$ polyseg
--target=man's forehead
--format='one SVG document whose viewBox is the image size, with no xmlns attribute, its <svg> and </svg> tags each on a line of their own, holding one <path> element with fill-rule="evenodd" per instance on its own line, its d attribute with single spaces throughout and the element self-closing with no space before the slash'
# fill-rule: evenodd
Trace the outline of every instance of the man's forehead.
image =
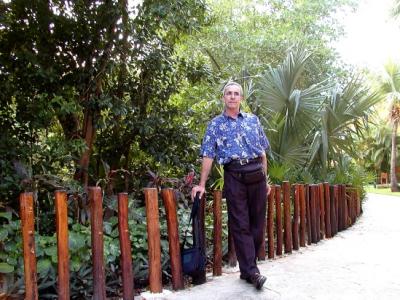
<svg viewBox="0 0 400 300">
<path fill-rule="evenodd" d="M 225 92 L 230 91 L 240 91 L 240 87 L 236 85 L 230 85 L 225 88 Z"/>
</svg>

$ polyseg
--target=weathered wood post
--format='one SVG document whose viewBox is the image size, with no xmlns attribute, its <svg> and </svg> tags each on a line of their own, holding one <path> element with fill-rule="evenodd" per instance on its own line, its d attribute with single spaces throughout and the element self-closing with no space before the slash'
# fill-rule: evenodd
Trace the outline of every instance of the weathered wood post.
<svg viewBox="0 0 400 300">
<path fill-rule="evenodd" d="M 330 238 L 332 237 L 331 224 L 331 214 L 330 195 L 330 189 L 328 181 L 323 184 L 324 192 L 325 212 L 325 234 L 326 238 Z"/>
<path fill-rule="evenodd" d="M 133 299 L 134 295 L 134 282 L 132 264 L 131 244 L 129 236 L 128 213 L 128 193 L 118 193 L 118 222 L 119 238 L 121 254 L 121 264 L 122 276 L 123 298 L 124 300 Z"/>
<path fill-rule="evenodd" d="M 305 185 L 301 184 L 299 186 L 298 193 L 299 191 L 300 211 L 300 245 L 301 247 L 305 247 L 306 243 L 305 241 L 306 233 L 306 202 L 304 186 Z"/>
<path fill-rule="evenodd" d="M 341 231 L 345 229 L 345 211 L 346 207 L 345 206 L 346 198 L 344 193 L 342 192 L 345 191 L 342 184 L 339 184 L 338 187 L 338 209 L 339 213 L 338 224 L 338 230 Z"/>
<path fill-rule="evenodd" d="M 319 185 L 317 184 L 315 184 L 315 213 L 316 219 L 315 217 L 316 227 L 316 240 L 317 244 L 319 242 L 321 238 L 320 221 L 320 196 Z"/>
<path fill-rule="evenodd" d="M 213 276 L 222 276 L 222 190 L 214 190 L 213 195 L 214 200 L 213 203 L 214 227 L 213 230 Z"/>
<path fill-rule="evenodd" d="M 311 217 L 312 219 L 311 212 L 311 186 L 307 184 L 305 186 L 306 195 L 305 200 L 306 198 L 306 216 L 307 222 L 306 220 L 307 232 L 307 244 L 310 245 L 311 245 L 312 241 L 312 224 Z"/>
<path fill-rule="evenodd" d="M 295 191 L 294 194 L 294 209 L 293 224 L 292 228 L 293 242 L 293 249 L 298 251 L 299 247 L 299 214 L 300 202 L 299 187 L 299 183 L 294 186 Z"/>
<path fill-rule="evenodd" d="M 89 200 L 91 204 L 91 238 L 92 250 L 93 272 L 93 299 L 106 300 L 105 281 L 104 258 L 103 241 L 103 220 L 102 197 L 102 192 L 100 187 L 88 187 L 89 195 Z"/>
<path fill-rule="evenodd" d="M 169 246 L 169 251 L 171 264 L 172 284 L 174 290 L 184 289 L 184 285 L 181 260 L 179 236 L 176 201 L 175 197 L 174 190 L 170 188 L 162 190 L 162 197 L 166 212 Z"/>
<path fill-rule="evenodd" d="M 334 208 L 335 222 L 333 223 L 334 225 L 334 232 L 333 230 L 334 235 L 338 233 L 339 229 L 339 187 L 338 185 L 334 185 L 334 204 Z"/>
<path fill-rule="evenodd" d="M 342 194 L 344 207 L 343 208 L 343 221 L 344 229 L 347 229 L 349 225 L 349 214 L 348 199 L 346 191 L 346 185 L 344 184 L 342 184 Z"/>
<path fill-rule="evenodd" d="M 156 188 L 146 188 L 144 189 L 146 208 L 146 213 L 148 241 L 149 274 L 150 293 L 162 293 L 161 261 L 161 253 L 160 236 L 159 223 L 158 200 L 158 194 Z"/>
<path fill-rule="evenodd" d="M 20 204 L 21 226 L 23 246 L 24 268 L 25 292 L 25 300 L 38 300 L 37 276 L 35 243 L 34 230 L 34 221 L 33 198 L 33 193 L 31 192 L 20 193 Z"/>
<path fill-rule="evenodd" d="M 61 190 L 55 192 L 55 204 L 56 226 L 57 244 L 58 266 L 58 300 L 70 300 L 69 280 L 70 282 L 69 265 L 69 250 L 68 227 L 68 216 L 67 199 L 67 195 L 65 191 Z"/>
<path fill-rule="evenodd" d="M 271 190 L 269 195 L 268 196 L 267 218 L 267 228 L 268 248 L 268 258 L 271 259 L 275 257 L 274 248 L 274 211 L 275 191 L 275 186 L 270 186 Z"/>
<path fill-rule="evenodd" d="M 275 185 L 275 197 L 276 217 L 276 221 L 277 241 L 277 245 L 276 254 L 278 255 L 282 255 L 283 236 L 282 233 L 282 217 L 281 196 L 281 188 L 279 185 Z"/>
<path fill-rule="evenodd" d="M 321 233 L 320 238 L 323 239 L 325 235 L 326 236 L 325 217 L 325 206 L 324 191 L 324 187 L 323 183 L 320 183 L 319 185 L 319 189 L 320 211 L 320 231 Z"/>
<path fill-rule="evenodd" d="M 316 217 L 317 219 L 316 211 L 317 191 L 317 187 L 314 183 L 310 186 L 311 190 L 310 205 L 311 225 L 311 241 L 312 243 L 316 243 L 318 242 L 317 235 L 317 226 Z"/>
<path fill-rule="evenodd" d="M 283 192 L 284 220 L 284 243 L 285 253 L 292 253 L 292 234 L 291 225 L 290 204 L 290 184 L 288 181 L 284 181 L 283 184 Z"/>
</svg>

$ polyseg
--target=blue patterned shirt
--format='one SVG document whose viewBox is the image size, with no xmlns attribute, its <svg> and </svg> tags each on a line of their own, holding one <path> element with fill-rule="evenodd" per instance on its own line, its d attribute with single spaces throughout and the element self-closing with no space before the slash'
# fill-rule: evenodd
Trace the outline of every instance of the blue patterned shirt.
<svg viewBox="0 0 400 300">
<path fill-rule="evenodd" d="M 261 156 L 270 146 L 257 116 L 243 112 L 239 112 L 238 117 L 235 119 L 228 116 L 223 113 L 214 118 L 208 125 L 203 141 L 200 153 L 202 157 L 208 157 L 212 158 L 216 157 L 219 164 L 224 164 L 228 163 L 232 160 L 236 159 L 255 158 Z"/>
</svg>

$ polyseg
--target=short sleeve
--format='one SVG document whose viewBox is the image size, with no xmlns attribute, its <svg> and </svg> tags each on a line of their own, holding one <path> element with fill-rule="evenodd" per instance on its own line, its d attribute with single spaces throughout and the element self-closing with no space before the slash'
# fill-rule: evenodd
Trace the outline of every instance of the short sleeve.
<svg viewBox="0 0 400 300">
<path fill-rule="evenodd" d="M 203 139 L 202 144 L 200 151 L 200 156 L 203 157 L 207 157 L 214 158 L 216 155 L 216 131 L 215 133 L 216 128 L 215 123 L 216 122 L 212 121 L 208 124 L 206 132 Z"/>
<path fill-rule="evenodd" d="M 257 118 L 258 131 L 260 140 L 260 144 L 263 149 L 267 151 L 270 149 L 270 144 L 268 139 L 265 134 L 261 124 L 258 117 Z"/>
</svg>

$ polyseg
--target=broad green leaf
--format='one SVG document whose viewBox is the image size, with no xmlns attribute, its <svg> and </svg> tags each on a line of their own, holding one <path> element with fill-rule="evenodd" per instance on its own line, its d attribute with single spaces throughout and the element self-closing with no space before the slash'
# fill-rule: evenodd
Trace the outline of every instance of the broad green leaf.
<svg viewBox="0 0 400 300">
<path fill-rule="evenodd" d="M 3 262 L 1 262 L 0 265 L 0 273 L 12 273 L 14 271 L 14 267 L 13 266 Z"/>
</svg>

